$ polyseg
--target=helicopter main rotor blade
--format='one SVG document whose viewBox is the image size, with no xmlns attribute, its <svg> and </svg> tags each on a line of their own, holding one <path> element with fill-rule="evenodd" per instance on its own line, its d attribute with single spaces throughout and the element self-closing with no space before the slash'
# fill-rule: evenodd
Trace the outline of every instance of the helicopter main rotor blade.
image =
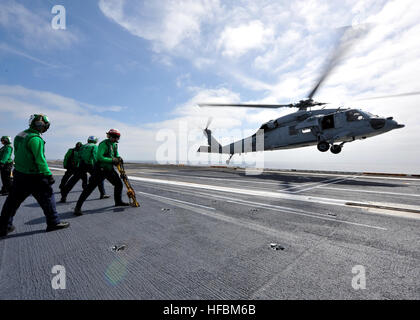
<svg viewBox="0 0 420 320">
<path fill-rule="evenodd" d="M 339 42 L 330 58 L 327 62 L 323 71 L 315 86 L 310 92 L 307 99 L 312 99 L 320 87 L 323 83 L 328 77 L 334 69 L 338 66 L 342 59 L 345 54 L 352 48 L 355 43 L 366 35 L 367 35 L 370 30 L 370 25 L 362 25 L 355 28 L 351 26 L 343 27 Z"/>
<path fill-rule="evenodd" d="M 358 99 L 355 101 L 373 100 L 377 99 L 392 98 L 408 96 L 420 95 L 420 91 L 416 92 L 411 92 L 398 94 L 392 95 L 387 95 L 383 96 L 371 97 Z"/>
<path fill-rule="evenodd" d="M 205 128 L 207 129 L 205 129 L 206 131 L 212 122 L 213 121 L 213 117 L 209 117 Z"/>
<path fill-rule="evenodd" d="M 269 108 L 276 109 L 274 108 L 294 107 L 294 105 L 292 104 L 281 105 L 277 104 L 233 104 L 215 103 L 199 103 L 198 105 L 201 107 L 236 107 L 255 108 Z"/>
</svg>

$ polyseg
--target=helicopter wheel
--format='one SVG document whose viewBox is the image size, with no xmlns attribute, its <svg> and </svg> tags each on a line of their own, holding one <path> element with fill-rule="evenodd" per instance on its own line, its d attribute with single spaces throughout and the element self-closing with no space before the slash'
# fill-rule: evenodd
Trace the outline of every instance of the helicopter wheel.
<svg viewBox="0 0 420 320">
<path fill-rule="evenodd" d="M 325 142 L 326 141 L 322 141 L 318 143 L 317 147 L 319 151 L 324 152 L 328 151 L 328 150 L 330 147 L 329 143 Z"/>
<path fill-rule="evenodd" d="M 341 145 L 332 145 L 330 149 L 330 151 L 334 154 L 338 154 L 340 153 L 342 149 Z"/>
</svg>

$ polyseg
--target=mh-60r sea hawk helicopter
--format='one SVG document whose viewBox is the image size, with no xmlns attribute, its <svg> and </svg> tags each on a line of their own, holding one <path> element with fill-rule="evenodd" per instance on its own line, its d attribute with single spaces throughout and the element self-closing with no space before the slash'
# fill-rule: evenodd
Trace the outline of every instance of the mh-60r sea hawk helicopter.
<svg viewBox="0 0 420 320">
<path fill-rule="evenodd" d="M 359 109 L 343 108 L 311 110 L 312 107 L 321 106 L 327 103 L 314 102 L 312 98 L 331 72 L 338 64 L 339 60 L 354 42 L 358 38 L 366 34 L 366 30 L 361 29 L 357 30 L 347 27 L 335 52 L 318 81 L 306 99 L 294 104 L 250 104 L 200 103 L 199 107 L 237 107 L 260 108 L 297 108 L 298 111 L 265 123 L 261 126 L 259 131 L 249 137 L 221 147 L 208 128 L 210 120 L 203 132 L 208 140 L 208 146 L 201 146 L 197 152 L 230 154 L 229 162 L 233 155 L 250 152 L 289 149 L 317 145 L 318 150 L 322 152 L 330 151 L 335 154 L 340 153 L 345 143 L 378 135 L 405 126 L 397 123 L 392 117 L 384 118 Z M 381 98 L 419 94 L 419 92 L 380 97 Z"/>
</svg>

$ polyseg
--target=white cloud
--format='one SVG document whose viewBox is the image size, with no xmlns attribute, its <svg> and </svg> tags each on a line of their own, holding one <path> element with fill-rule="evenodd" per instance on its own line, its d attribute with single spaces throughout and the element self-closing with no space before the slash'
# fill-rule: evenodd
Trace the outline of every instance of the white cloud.
<svg viewBox="0 0 420 320">
<path fill-rule="evenodd" d="M 1 117 L 0 122 L 4 131 L 8 130 L 8 135 L 13 136 L 17 134 L 19 130 L 23 130 L 27 128 L 27 121 L 31 114 L 39 113 L 43 113 L 48 115 L 52 124 L 50 129 L 46 134 L 47 141 L 52 148 L 47 148 L 47 156 L 54 159 L 61 158 L 66 150 L 78 140 L 85 141 L 89 135 L 96 135 L 101 138 L 104 137 L 105 132 L 111 128 L 116 127 L 121 130 L 123 136 L 121 140 L 125 142 L 122 148 L 128 157 L 134 157 L 134 159 L 140 155 L 136 152 L 140 147 L 137 141 L 143 141 L 142 137 L 147 137 L 142 147 L 144 151 L 143 156 L 151 158 L 154 154 L 154 145 L 152 148 L 148 142 L 153 140 L 154 136 L 153 133 L 106 117 L 101 114 L 105 111 L 119 111 L 123 107 L 115 106 L 105 107 L 93 105 L 81 102 L 49 92 L 33 90 L 18 86 L 14 86 L 0 85 L 0 113 L 9 115 L 6 117 Z"/>
<path fill-rule="evenodd" d="M 107 0 L 99 0 L 99 7 L 105 16 L 117 23 L 134 35 L 153 42 L 153 47 L 156 52 L 175 50 L 181 46 L 184 50 L 186 47 L 181 45 L 188 41 L 190 45 L 198 41 L 200 35 L 202 20 L 211 19 L 214 12 L 218 11 L 219 5 L 219 0 L 185 0 L 179 1 L 167 0 L 156 2 L 152 1 L 138 2 L 140 1 Z"/>
<path fill-rule="evenodd" d="M 85 142 L 88 136 L 95 135 L 100 139 L 105 138 L 105 132 L 111 128 L 118 128 L 122 134 L 119 150 L 124 159 L 139 160 L 155 160 L 157 150 L 163 142 L 157 140 L 158 134 L 164 131 L 169 132 L 175 137 L 177 145 L 173 146 L 177 148 L 186 141 L 181 140 L 180 132 L 185 129 L 191 137 L 186 145 L 189 149 L 194 151 L 199 147 L 191 148 L 195 144 L 204 144 L 202 130 L 211 116 L 214 120 L 211 125 L 217 135 L 223 137 L 233 128 L 241 127 L 241 120 L 247 111 L 199 108 L 196 103 L 204 101 L 239 101 L 238 95 L 224 88 L 216 89 L 190 88 L 195 94 L 191 100 L 177 107 L 173 114 L 175 118 L 171 120 L 146 124 L 139 126 L 130 125 L 102 113 L 106 111 L 119 111 L 123 107 L 115 106 L 98 106 L 82 102 L 50 92 L 34 90 L 19 86 L 0 85 L 0 112 L 8 117 L 0 117 L 0 126 L 4 135 L 14 136 L 19 132 L 27 128 L 28 119 L 31 114 L 41 113 L 47 114 L 51 122 L 51 128 L 44 134 L 48 144 L 46 150 L 48 159 L 61 159 L 68 148 L 73 146 L 77 141 Z M 202 158 L 207 160 L 207 155 L 198 155 L 191 151 L 190 158 L 196 160 Z M 187 151 L 177 149 L 179 157 L 183 157 Z"/>
<path fill-rule="evenodd" d="M 222 55 L 233 57 L 238 57 L 253 49 L 264 49 L 265 44 L 272 41 L 273 34 L 273 30 L 264 26 L 262 22 L 258 20 L 254 20 L 242 25 L 236 27 L 226 26 L 222 33 L 219 40 L 218 46 L 223 49 Z"/>
</svg>

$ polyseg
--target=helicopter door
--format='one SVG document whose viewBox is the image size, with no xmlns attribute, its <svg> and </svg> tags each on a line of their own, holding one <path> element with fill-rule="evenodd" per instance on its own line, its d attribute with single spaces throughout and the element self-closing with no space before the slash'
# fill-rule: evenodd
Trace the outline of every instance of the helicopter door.
<svg viewBox="0 0 420 320">
<path fill-rule="evenodd" d="M 334 115 L 335 124 L 335 128 L 340 128 L 344 126 L 345 126 L 345 117 L 343 112 L 339 112 Z"/>
<path fill-rule="evenodd" d="M 330 115 L 324 116 L 321 121 L 321 126 L 322 130 L 330 129 L 334 128 L 334 115 L 332 114 Z"/>
</svg>

